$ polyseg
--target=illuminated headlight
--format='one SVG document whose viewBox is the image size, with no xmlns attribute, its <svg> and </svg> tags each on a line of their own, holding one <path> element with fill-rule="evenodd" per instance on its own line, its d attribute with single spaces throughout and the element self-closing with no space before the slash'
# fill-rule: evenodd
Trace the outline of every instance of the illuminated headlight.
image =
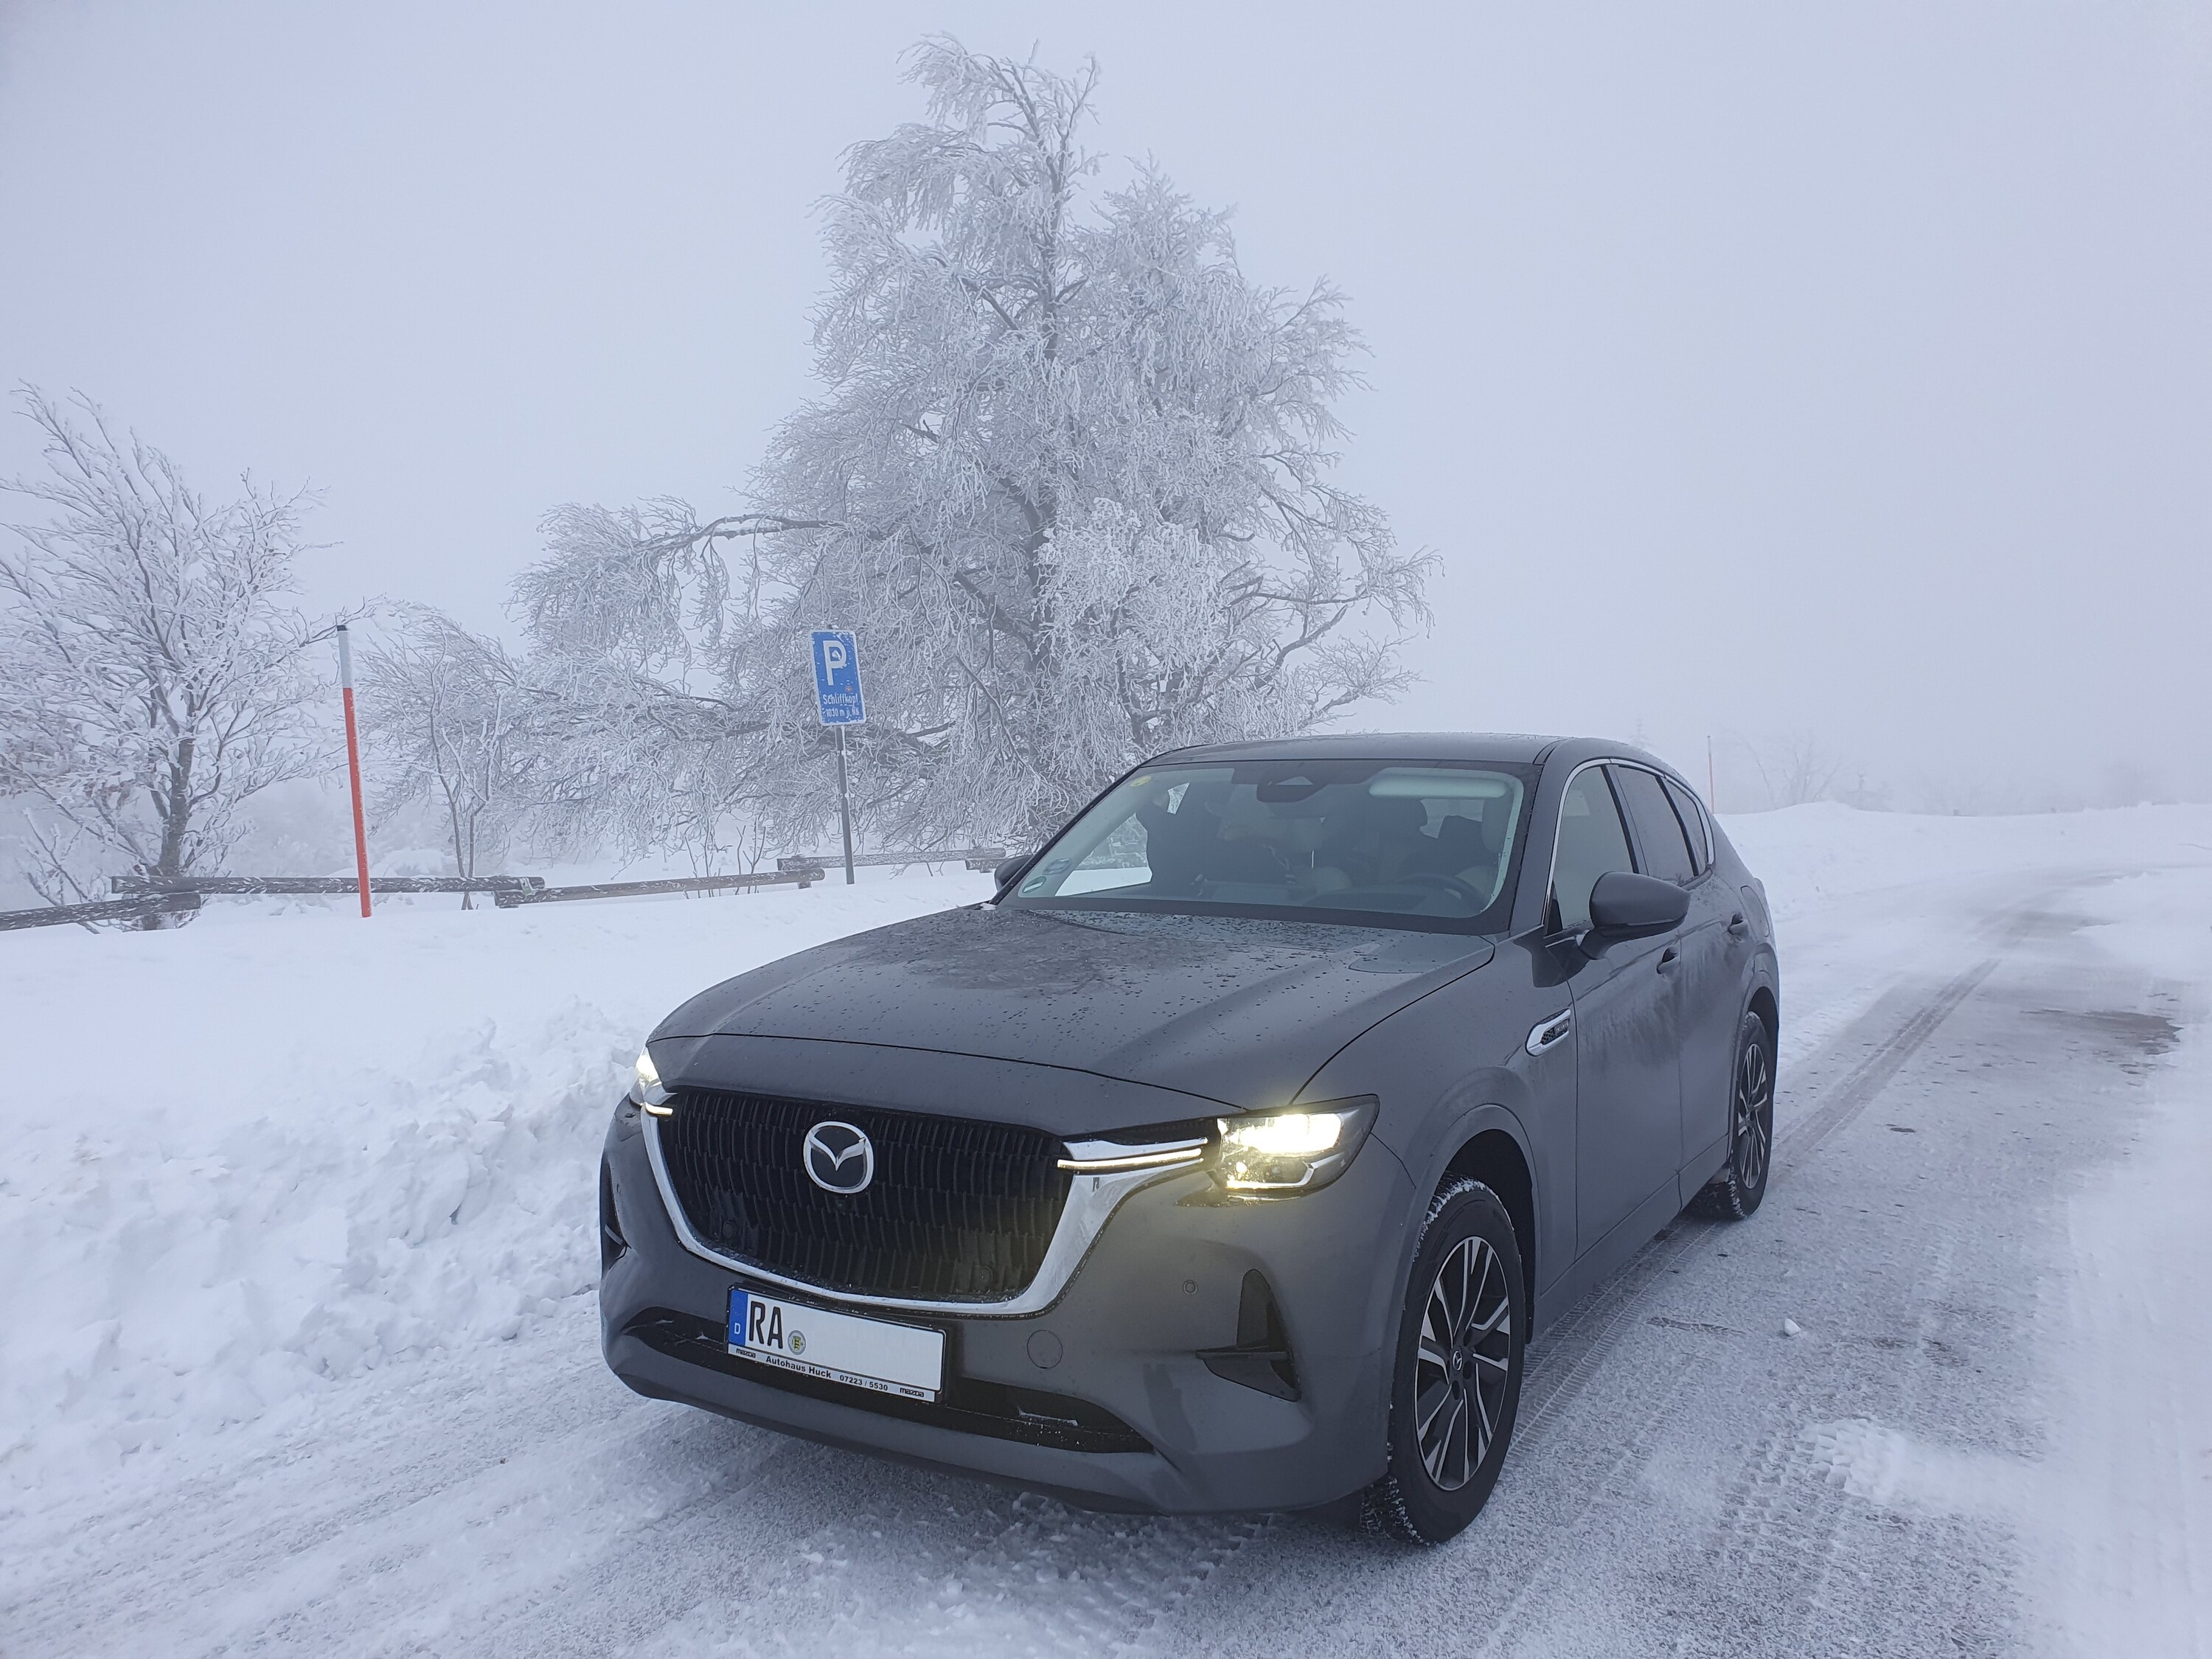
<svg viewBox="0 0 2212 1659">
<path fill-rule="evenodd" d="M 1334 1180 L 1348 1167 L 1365 1139 L 1376 1115 L 1377 1102 L 1371 1097 L 1264 1115 L 1218 1120 L 1219 1139 L 1215 1149 L 1215 1169 L 1229 1192 L 1255 1196 L 1290 1194 L 1314 1191 Z"/>
<path fill-rule="evenodd" d="M 1264 1114 L 1214 1120 L 1209 1133 L 1202 1120 L 1122 1132 L 1111 1139 L 1071 1140 L 1057 1166 L 1061 1171 L 1096 1176 L 1168 1173 L 1207 1167 L 1231 1194 L 1252 1198 L 1291 1195 L 1316 1190 L 1337 1178 L 1352 1162 L 1375 1122 L 1379 1103 L 1371 1096 Z"/>
<path fill-rule="evenodd" d="M 656 1116 L 672 1115 L 672 1108 L 667 1104 L 672 1094 L 662 1084 L 649 1052 L 641 1050 L 636 1059 L 628 1097 L 647 1112 Z"/>
</svg>

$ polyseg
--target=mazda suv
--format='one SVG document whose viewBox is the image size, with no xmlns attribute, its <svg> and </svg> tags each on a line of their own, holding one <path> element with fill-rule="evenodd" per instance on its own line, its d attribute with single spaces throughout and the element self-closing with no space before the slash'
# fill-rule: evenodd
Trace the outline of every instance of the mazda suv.
<svg viewBox="0 0 2212 1659">
<path fill-rule="evenodd" d="M 1688 1206 L 1739 1218 L 1758 1208 L 1769 1171 L 1779 978 L 1765 893 L 1684 779 L 1648 753 L 1601 740 L 1419 734 L 1316 738 L 1184 749 L 1149 760 L 1109 787 L 1038 851 L 1003 866 L 991 900 L 825 944 L 715 985 L 673 1011 L 649 1036 L 606 1139 L 599 1183 L 604 1353 L 630 1389 L 822 1442 L 1050 1492 L 1082 1506 L 1163 1513 L 1358 1507 L 1370 1523 L 1417 1541 L 1449 1538 L 1481 1508 L 1510 1446 L 1527 1344 Z"/>
</svg>

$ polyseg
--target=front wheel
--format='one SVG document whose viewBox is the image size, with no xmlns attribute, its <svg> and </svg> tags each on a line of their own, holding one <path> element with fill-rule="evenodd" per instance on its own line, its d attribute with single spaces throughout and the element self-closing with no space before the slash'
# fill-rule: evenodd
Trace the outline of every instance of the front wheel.
<svg viewBox="0 0 2212 1659">
<path fill-rule="evenodd" d="M 1700 1214 L 1720 1219 L 1744 1219 L 1759 1208 L 1770 1172 L 1772 1152 L 1774 1089 L 1773 1038 L 1759 1014 L 1746 1012 L 1740 1028 L 1731 1101 L 1731 1143 L 1728 1162 L 1692 1201 Z"/>
<path fill-rule="evenodd" d="M 1431 1202 L 1409 1279 L 1391 1389 L 1387 1473 L 1363 1495 L 1363 1521 L 1413 1544 L 1439 1544 L 1462 1531 L 1483 1507 L 1503 1464 L 1517 1409 L 1528 1317 L 1522 1261 L 1510 1218 L 1494 1191 L 1478 1182 L 1462 1179 L 1448 1184 Z"/>
</svg>

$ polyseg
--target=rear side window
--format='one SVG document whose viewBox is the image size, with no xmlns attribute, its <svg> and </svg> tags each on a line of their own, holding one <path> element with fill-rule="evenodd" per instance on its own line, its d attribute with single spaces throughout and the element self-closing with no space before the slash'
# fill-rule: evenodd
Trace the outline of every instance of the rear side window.
<svg viewBox="0 0 2212 1659">
<path fill-rule="evenodd" d="M 1589 927 L 1589 894 L 1600 877 L 1613 871 L 1632 871 L 1633 867 L 1626 836 L 1602 768 L 1590 767 L 1576 775 L 1563 796 L 1551 892 L 1553 932 L 1572 932 Z"/>
<path fill-rule="evenodd" d="M 1701 875 L 1713 862 L 1709 834 L 1700 806 L 1691 793 L 1670 777 L 1662 781 L 1686 834 L 1694 864 Z"/>
<path fill-rule="evenodd" d="M 1681 825 L 1657 775 L 1639 768 L 1625 766 L 1613 769 L 1615 783 L 1637 831 L 1638 842 L 1644 854 L 1645 873 L 1679 884 L 1686 884 L 1695 878 L 1696 866 Z"/>
</svg>

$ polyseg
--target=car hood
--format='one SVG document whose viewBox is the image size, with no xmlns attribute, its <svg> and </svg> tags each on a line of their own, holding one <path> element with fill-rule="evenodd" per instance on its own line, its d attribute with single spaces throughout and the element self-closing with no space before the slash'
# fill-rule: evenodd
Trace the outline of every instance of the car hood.
<svg viewBox="0 0 2212 1659">
<path fill-rule="evenodd" d="M 678 1008 L 653 1035 L 659 1040 L 734 1035 L 864 1043 L 1056 1066 L 1195 1094 L 1242 1109 L 1285 1104 L 1340 1047 L 1390 1013 L 1489 960 L 1494 948 L 1486 938 L 1235 918 L 976 908 L 933 915 L 813 948 L 720 984 Z"/>
</svg>

